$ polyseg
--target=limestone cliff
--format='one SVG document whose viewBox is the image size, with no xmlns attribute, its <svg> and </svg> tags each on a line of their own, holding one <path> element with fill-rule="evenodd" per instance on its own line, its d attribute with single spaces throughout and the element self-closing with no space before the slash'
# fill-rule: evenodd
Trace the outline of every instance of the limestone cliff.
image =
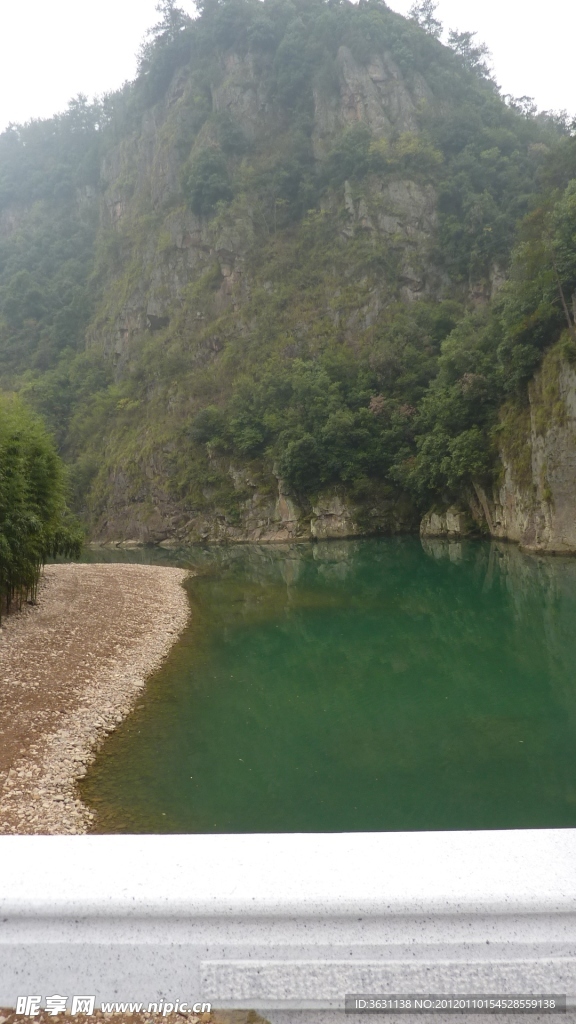
<svg viewBox="0 0 576 1024">
<path fill-rule="evenodd" d="M 261 199 L 252 201 L 245 195 L 214 219 L 193 213 L 185 199 L 181 185 L 183 127 L 196 103 L 194 69 L 186 67 L 174 80 L 164 103 L 144 118 L 140 130 L 108 153 L 102 165 L 102 229 L 116 240 L 117 264 L 105 286 L 105 302 L 90 331 L 90 343 L 113 357 L 118 372 L 122 372 L 130 361 L 132 349 L 147 334 L 166 329 L 174 318 L 185 315 L 190 348 L 203 339 L 197 362 L 213 361 L 221 350 L 218 338 L 206 343 L 207 323 L 230 310 L 239 312 L 258 283 L 245 266 L 255 247 L 267 244 L 279 226 L 265 223 L 266 215 L 278 216 L 278 210 L 265 211 Z M 326 213 L 340 219 L 340 239 L 345 243 L 363 231 L 389 248 L 399 264 L 399 294 L 410 301 L 428 293 L 437 297 L 451 282 L 442 279 L 429 255 L 437 222 L 437 196 L 433 185 L 414 181 L 404 174 L 389 182 L 374 174 L 360 189 L 345 181 L 341 188 L 328 192 L 320 204 Z M 348 125 L 364 125 L 384 139 L 395 133 L 417 133 L 416 110 L 432 95 L 421 75 L 409 86 L 389 54 L 375 56 L 368 66 L 358 64 L 346 47 L 340 47 L 336 63 L 338 78 L 328 100 L 315 90 L 311 139 L 315 157 L 327 153 Z M 225 112 L 250 145 L 267 145 L 268 139 L 278 138 L 277 116 L 251 60 L 231 53 L 223 58 L 210 94 L 213 114 Z M 391 280 L 373 280 L 346 321 L 351 330 L 377 316 L 382 303 L 390 298 Z M 206 147 L 216 145 L 213 123 L 206 122 L 188 147 L 188 162 Z M 188 308 L 188 295 L 208 270 L 212 276 L 211 294 L 197 298 L 199 309 Z M 326 309 L 337 318 L 338 293 L 326 295 Z M 283 200 L 272 200 L 272 206 L 284 206 Z M 129 263 L 130 278 L 123 272 Z"/>
<path fill-rule="evenodd" d="M 501 468 L 497 484 L 488 490 L 477 483 L 466 505 L 430 511 L 421 522 L 421 536 L 454 538 L 482 534 L 517 542 L 526 551 L 556 553 L 576 553 L 576 369 L 566 358 L 566 344 L 561 342 L 549 351 L 528 390 L 528 402 L 525 408 L 511 403 L 502 409 L 497 435 Z"/>
<path fill-rule="evenodd" d="M 258 252 L 278 240 L 279 226 L 274 222 L 286 202 L 243 194 L 212 218 L 194 213 L 182 194 L 183 133 L 197 102 L 197 82 L 192 66 L 179 71 L 162 103 L 143 119 L 141 128 L 108 152 L 102 166 L 101 231 L 114 255 L 103 291 L 104 299 L 88 331 L 88 347 L 112 361 L 116 380 L 122 381 L 140 366 L 143 350 L 153 344 L 168 350 L 175 335 L 185 335 L 188 367 L 199 375 L 218 367 L 232 338 L 249 339 L 251 320 L 260 314 L 258 292 L 273 300 L 281 285 L 278 280 L 261 281 L 266 269 L 258 267 Z M 218 505 L 218 487 L 202 487 L 202 501 L 178 500 L 169 484 L 172 440 L 167 445 L 136 455 L 138 469 L 117 464 L 96 483 L 93 536 L 103 541 L 182 543 L 199 541 L 282 540 L 305 537 L 325 538 L 414 529 L 418 516 L 408 497 L 393 487 L 376 488 L 369 501 L 353 499 L 343 487 L 321 489 L 304 506 L 267 467 L 264 485 L 261 466 L 252 470 L 220 456 L 210 458 L 210 472 L 227 481 L 235 512 Z M 354 345 L 377 321 L 383 309 L 396 298 L 409 303 L 459 292 L 435 265 L 430 254 L 437 226 L 437 193 L 433 184 L 396 173 L 391 180 L 374 173 L 360 187 L 346 179 L 340 187 L 327 190 L 320 202 L 321 214 L 336 227 L 336 242 L 348 282 L 336 273 L 326 277 L 320 308 L 312 316 L 327 316 L 336 331 Z M 335 63 L 336 80 L 330 92 L 316 86 L 310 135 L 315 162 L 328 155 L 348 126 L 363 125 L 379 139 L 419 136 L 418 113 L 434 94 L 420 73 L 407 80 L 389 52 L 374 54 L 365 64 L 357 61 L 347 46 L 339 47 Z M 266 90 L 266 76 L 250 55 L 224 54 L 211 82 L 210 106 L 214 115 L 227 115 L 250 147 L 265 149 L 274 137 L 280 147 L 286 145 L 277 125 L 278 112 Z M 168 418 L 167 434 L 177 434 L 176 419 L 190 419 L 190 401 L 175 381 L 168 386 L 167 406 L 155 415 Z M 284 334 L 295 336 L 294 354 L 305 349 L 310 311 L 281 313 Z M 187 164 L 208 147 L 216 145 L 215 121 L 208 119 L 188 146 Z M 358 251 L 358 239 L 366 239 L 371 253 L 383 249 L 390 267 L 374 274 Z"/>
<path fill-rule="evenodd" d="M 562 358 L 562 346 L 557 346 L 549 352 L 529 389 L 529 407 L 523 444 L 527 450 L 524 454 L 517 446 L 502 446 L 501 455 L 503 468 L 501 484 L 492 498 L 491 534 L 520 542 L 524 548 L 558 553 L 576 550 L 576 373 L 574 367 Z M 506 410 L 503 411 L 502 435 L 506 438 Z"/>
</svg>

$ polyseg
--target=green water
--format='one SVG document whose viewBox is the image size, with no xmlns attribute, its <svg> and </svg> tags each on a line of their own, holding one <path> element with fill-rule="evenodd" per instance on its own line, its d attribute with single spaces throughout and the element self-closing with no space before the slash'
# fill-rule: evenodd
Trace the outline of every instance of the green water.
<svg viewBox="0 0 576 1024">
<path fill-rule="evenodd" d="M 408 538 L 272 547 L 244 546 L 152 556 L 177 564 L 194 564 L 201 572 L 190 584 L 193 622 L 130 716 L 108 740 L 82 788 L 102 831 L 217 832 L 414 830 L 576 826 L 576 560 L 526 557 L 512 546 L 484 543 L 449 544 Z M 153 560 L 140 552 L 131 558 Z"/>
</svg>

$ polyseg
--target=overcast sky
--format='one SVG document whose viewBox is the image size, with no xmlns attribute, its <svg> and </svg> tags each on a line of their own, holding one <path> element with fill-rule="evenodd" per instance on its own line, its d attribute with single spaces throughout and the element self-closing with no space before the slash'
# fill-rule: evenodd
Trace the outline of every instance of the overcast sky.
<svg viewBox="0 0 576 1024">
<path fill-rule="evenodd" d="M 156 22 L 155 0 L 97 0 L 96 4 L 79 0 L 28 0 L 22 7 L 13 0 L 0 0 L 0 131 L 9 123 L 49 116 L 65 108 L 69 99 L 81 92 L 91 97 L 118 87 L 135 74 L 135 54 L 147 28 Z M 541 109 L 565 109 L 576 114 L 576 76 L 574 70 L 574 50 L 576 35 L 576 0 L 549 0 L 544 4 L 528 0 L 439 0 L 437 14 L 447 27 L 477 31 L 479 40 L 486 42 L 492 51 L 496 77 L 506 93 L 533 96 Z M 388 0 L 389 6 L 403 15 L 409 10 L 412 0 Z M 181 0 L 181 5 L 191 12 L 191 0 Z"/>
<path fill-rule="evenodd" d="M 501 0 L 439 0 L 436 15 L 444 24 L 445 34 L 448 28 L 477 32 L 478 40 L 487 44 L 492 53 L 495 76 L 503 91 L 517 97 L 525 95 L 532 96 L 540 109 L 563 110 L 576 114 L 576 77 L 574 71 L 574 48 L 576 33 L 576 0 Z M 412 0 L 387 0 L 389 7 L 402 14 L 407 14 L 412 4 Z"/>
</svg>

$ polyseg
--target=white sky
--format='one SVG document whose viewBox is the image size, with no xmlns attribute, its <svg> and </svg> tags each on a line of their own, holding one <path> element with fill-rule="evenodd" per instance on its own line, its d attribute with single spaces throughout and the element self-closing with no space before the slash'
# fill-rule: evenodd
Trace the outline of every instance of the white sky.
<svg viewBox="0 0 576 1024">
<path fill-rule="evenodd" d="M 448 29 L 477 32 L 478 41 L 486 43 L 492 54 L 495 76 L 503 91 L 517 97 L 527 95 L 534 98 L 539 109 L 564 110 L 576 114 L 576 76 L 574 70 L 574 47 L 576 35 L 576 0 L 452 0 L 439 0 L 436 16 L 444 25 L 446 38 Z M 399 13 L 406 15 L 412 5 L 412 0 L 387 0 L 388 6 Z"/>
<path fill-rule="evenodd" d="M 27 0 L 21 7 L 17 0 L 0 0 L 0 131 L 10 122 L 49 116 L 65 108 L 69 99 L 82 91 L 90 97 L 118 87 L 135 74 L 135 54 L 147 28 L 156 22 L 155 0 L 35 0 Z M 565 109 L 576 114 L 576 76 L 574 68 L 574 48 L 576 36 L 576 0 L 548 0 L 545 4 L 530 0 L 440 0 L 437 14 L 447 27 L 478 32 L 478 39 L 487 43 L 492 52 L 496 76 L 504 91 L 517 96 L 532 95 L 541 109 Z M 406 14 L 413 0 L 386 0 L 398 13 Z M 191 0 L 181 0 L 183 8 L 192 11 Z"/>
<path fill-rule="evenodd" d="M 37 117 L 48 117 L 66 108 L 69 99 L 81 92 L 91 97 L 114 89 L 135 75 L 137 51 L 147 29 L 158 21 L 154 0 L 30 0 L 21 5 L 17 0 L 0 0 L 0 132 L 10 122 L 21 122 Z M 190 11 L 190 5 L 185 2 L 181 5 Z"/>
</svg>

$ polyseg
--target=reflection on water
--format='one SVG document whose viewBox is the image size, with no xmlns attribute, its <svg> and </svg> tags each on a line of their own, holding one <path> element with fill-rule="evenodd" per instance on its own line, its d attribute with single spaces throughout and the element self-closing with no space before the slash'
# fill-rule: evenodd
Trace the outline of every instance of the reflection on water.
<svg viewBox="0 0 576 1024">
<path fill-rule="evenodd" d="M 104 558 L 188 565 L 199 573 L 189 584 L 193 613 L 191 626 L 128 720 L 108 740 L 81 790 L 96 811 L 101 830 L 162 832 L 325 831 L 576 826 L 576 560 L 527 557 L 511 545 L 406 538 L 278 546 L 242 545 L 171 552 L 157 551 L 107 552 Z"/>
</svg>

